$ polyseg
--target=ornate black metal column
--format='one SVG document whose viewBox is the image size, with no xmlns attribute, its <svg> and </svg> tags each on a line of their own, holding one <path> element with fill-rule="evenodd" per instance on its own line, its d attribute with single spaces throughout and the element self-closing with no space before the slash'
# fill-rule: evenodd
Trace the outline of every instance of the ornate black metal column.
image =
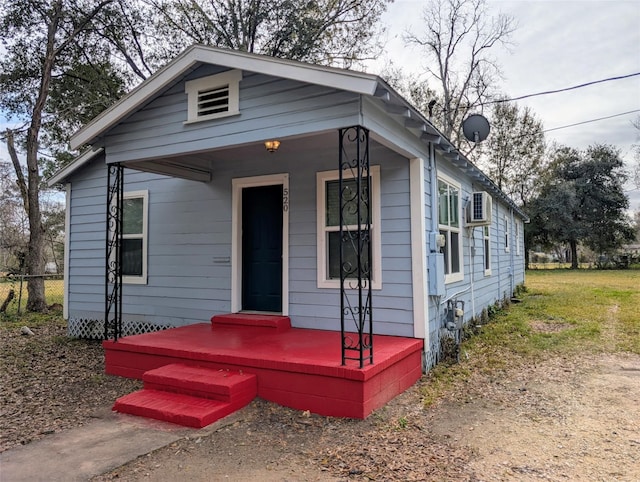
<svg viewBox="0 0 640 482">
<path fill-rule="evenodd" d="M 121 336 L 122 326 L 122 260 L 121 237 L 123 225 L 123 202 L 124 180 L 123 167 L 119 164 L 112 164 L 107 166 L 107 191 L 105 273 L 105 303 L 104 326 L 104 338 L 116 341 Z"/>
<path fill-rule="evenodd" d="M 342 365 L 346 364 L 348 360 L 357 360 L 361 369 L 366 361 L 373 365 L 373 337 L 371 287 L 372 276 L 371 217 L 371 202 L 369 148 L 369 131 L 360 125 L 339 130 L 339 195 L 340 217 L 340 275 L 342 354 Z"/>
</svg>

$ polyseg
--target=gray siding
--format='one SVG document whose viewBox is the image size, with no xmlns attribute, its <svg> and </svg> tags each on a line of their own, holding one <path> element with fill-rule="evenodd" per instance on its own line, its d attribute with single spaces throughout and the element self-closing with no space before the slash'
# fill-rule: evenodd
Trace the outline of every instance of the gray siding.
<svg viewBox="0 0 640 482">
<path fill-rule="evenodd" d="M 290 174 L 289 263 L 290 296 L 289 311 L 294 326 L 323 329 L 339 329 L 339 290 L 317 288 L 316 241 L 316 172 L 337 168 L 337 150 L 334 145 L 306 156 L 304 167 L 300 168 L 300 154 L 279 152 L 276 163 L 273 156 L 263 151 L 260 157 L 213 165 L 215 174 L 212 183 L 202 183 L 125 170 L 125 191 L 149 190 L 148 263 L 148 285 L 126 284 L 123 292 L 124 318 L 128 320 L 175 326 L 208 321 L 212 315 L 231 311 L 231 180 L 235 178 L 286 172 Z M 371 163 L 381 165 L 382 289 L 373 291 L 375 332 L 394 335 L 413 336 L 411 276 L 408 161 L 380 146 L 372 146 Z M 104 299 L 104 240 L 106 171 L 102 160 L 97 160 L 72 179 L 71 207 L 69 312 L 72 318 L 102 319 Z"/>
<path fill-rule="evenodd" d="M 431 333 L 437 337 L 437 330 L 444 326 L 444 306 L 442 302 L 451 297 L 465 302 L 465 320 L 467 321 L 481 313 L 483 308 L 512 295 L 516 285 L 524 282 L 524 248 L 522 220 L 515 216 L 510 208 L 494 197 L 493 202 L 492 221 L 490 226 L 491 274 L 485 274 L 484 265 L 484 240 L 482 227 L 462 228 L 464 280 L 446 284 L 446 293 L 441 300 L 430 296 L 430 323 L 432 327 Z M 458 180 L 462 186 L 462 199 L 469 199 L 472 192 L 483 189 L 474 185 L 471 179 L 467 177 L 443 158 L 438 156 L 438 172 Z M 510 251 L 505 251 L 505 215 L 510 220 Z M 520 245 L 519 255 L 517 251 L 514 224 L 516 220 L 520 223 L 520 233 L 517 241 Z"/>
<path fill-rule="evenodd" d="M 179 82 L 160 96 L 119 124 L 106 134 L 105 142 L 108 162 L 116 162 L 172 156 L 257 141 L 275 137 L 280 138 L 358 124 L 359 114 L 359 95 L 334 89 L 248 72 L 243 73 L 244 77 L 240 83 L 240 115 L 189 124 L 183 124 L 187 119 L 187 97 L 184 91 L 185 81 L 215 73 L 220 70 L 207 66 L 195 70 L 183 81 Z"/>
</svg>

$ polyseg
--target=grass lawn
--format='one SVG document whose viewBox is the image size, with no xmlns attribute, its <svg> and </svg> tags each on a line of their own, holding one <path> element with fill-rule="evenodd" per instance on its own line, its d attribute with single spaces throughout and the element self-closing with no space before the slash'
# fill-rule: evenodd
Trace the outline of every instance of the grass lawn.
<svg viewBox="0 0 640 482">
<path fill-rule="evenodd" d="M 425 403 L 430 404 L 454 382 L 464 380 L 474 371 L 494 371 L 517 365 L 525 366 L 550 355 L 577 356 L 583 354 L 607 352 L 629 352 L 640 354 L 640 270 L 577 270 L 544 270 L 527 272 L 526 279 L 527 292 L 523 295 L 521 303 L 511 304 L 508 308 L 497 313 L 488 324 L 480 328 L 479 333 L 461 344 L 461 363 L 449 366 L 443 364 L 434 368 L 428 375 L 432 383 L 425 384 L 423 391 Z"/>
</svg>

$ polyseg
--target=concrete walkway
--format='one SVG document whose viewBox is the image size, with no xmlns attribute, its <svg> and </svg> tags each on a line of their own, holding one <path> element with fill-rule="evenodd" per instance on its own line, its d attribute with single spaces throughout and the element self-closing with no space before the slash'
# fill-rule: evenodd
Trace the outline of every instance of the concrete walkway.
<svg viewBox="0 0 640 482">
<path fill-rule="evenodd" d="M 5 482 L 34 481 L 61 482 L 83 481 L 112 470 L 141 456 L 168 445 L 185 437 L 199 437 L 208 435 L 222 427 L 234 422 L 238 417 L 233 414 L 203 429 L 190 429 L 167 423 L 105 411 L 102 416 L 82 426 L 55 434 L 25 445 L 0 453 L 0 481 Z"/>
</svg>

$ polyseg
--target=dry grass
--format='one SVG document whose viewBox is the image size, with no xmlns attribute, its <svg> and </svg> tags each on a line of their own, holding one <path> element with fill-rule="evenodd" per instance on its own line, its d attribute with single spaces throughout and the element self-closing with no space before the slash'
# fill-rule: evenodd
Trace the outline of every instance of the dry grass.
<svg viewBox="0 0 640 482">
<path fill-rule="evenodd" d="M 14 291 L 14 299 L 11 301 L 5 314 L 0 314 L 2 316 L 14 318 L 18 311 L 24 312 L 28 297 L 27 288 L 27 282 L 20 283 L 20 279 L 4 277 L 6 278 L 0 278 L 0 305 L 7 297 L 11 289 Z M 55 304 L 63 305 L 64 297 L 64 279 L 45 279 L 45 294 L 48 307 Z M 18 310 L 18 304 L 20 301 L 20 310 Z"/>
</svg>

